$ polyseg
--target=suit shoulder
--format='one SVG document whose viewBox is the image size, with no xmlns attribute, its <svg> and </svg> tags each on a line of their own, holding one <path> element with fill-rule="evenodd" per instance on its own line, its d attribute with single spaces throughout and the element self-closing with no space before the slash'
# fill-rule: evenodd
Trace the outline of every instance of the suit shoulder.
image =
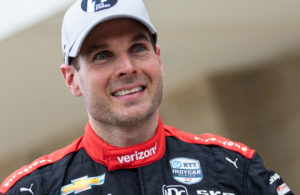
<svg viewBox="0 0 300 195">
<path fill-rule="evenodd" d="M 249 159 L 252 159 L 256 151 L 252 149 L 243 143 L 232 141 L 224 137 L 209 133 L 206 133 L 199 135 L 194 134 L 182 131 L 170 126 L 164 125 L 165 133 L 166 131 L 166 136 L 175 137 L 180 140 L 186 142 L 195 144 L 208 145 L 215 145 L 223 148 L 227 150 L 234 151 Z"/>
<path fill-rule="evenodd" d="M 27 176 L 31 175 L 33 176 L 37 175 L 34 173 L 40 168 L 44 167 L 44 166 L 52 164 L 60 160 L 72 152 L 78 151 L 82 146 L 82 137 L 80 137 L 80 138 L 76 140 L 71 144 L 52 153 L 47 155 L 45 155 L 35 160 L 31 163 L 22 167 L 14 172 L 4 180 L 0 187 L 0 194 L 5 194 L 19 181 Z"/>
</svg>

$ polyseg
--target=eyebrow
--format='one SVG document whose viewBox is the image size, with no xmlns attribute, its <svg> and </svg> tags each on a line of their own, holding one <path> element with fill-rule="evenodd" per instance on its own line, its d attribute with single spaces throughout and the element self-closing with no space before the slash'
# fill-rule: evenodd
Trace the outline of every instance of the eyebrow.
<svg viewBox="0 0 300 195">
<path fill-rule="evenodd" d="M 95 51 L 103 49 L 106 49 L 110 46 L 108 44 L 104 43 L 102 44 L 100 44 L 94 45 L 87 50 L 86 53 L 89 54 Z"/>
<path fill-rule="evenodd" d="M 142 33 L 137 35 L 131 39 L 131 42 L 136 42 L 145 40 L 143 41 L 150 41 L 150 38 L 144 34 Z"/>
</svg>

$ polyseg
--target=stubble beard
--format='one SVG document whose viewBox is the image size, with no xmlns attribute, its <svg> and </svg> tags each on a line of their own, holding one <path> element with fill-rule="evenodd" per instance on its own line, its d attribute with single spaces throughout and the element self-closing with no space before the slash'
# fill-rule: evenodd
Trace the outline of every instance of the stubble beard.
<svg viewBox="0 0 300 195">
<path fill-rule="evenodd" d="M 126 113 L 124 113 L 119 110 L 115 110 L 108 105 L 101 101 L 96 101 L 96 103 L 91 105 L 88 109 L 88 111 L 93 120 L 97 121 L 97 123 L 101 124 L 107 127 L 112 126 L 134 127 L 144 123 L 149 119 L 150 119 L 158 112 L 158 108 L 161 103 L 163 94 L 163 81 L 164 80 L 160 79 L 155 90 L 155 92 L 151 101 L 152 102 L 150 102 L 146 104 L 145 108 L 140 108 L 144 110 L 134 114 Z M 137 106 L 135 102 L 129 102 L 123 107 Z"/>
</svg>

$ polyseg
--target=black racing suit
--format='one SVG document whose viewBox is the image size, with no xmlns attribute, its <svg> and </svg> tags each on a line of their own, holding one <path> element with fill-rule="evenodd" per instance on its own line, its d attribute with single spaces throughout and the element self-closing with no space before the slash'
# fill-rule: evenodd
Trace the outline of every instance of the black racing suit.
<svg viewBox="0 0 300 195">
<path fill-rule="evenodd" d="M 293 194 L 278 174 L 272 171 L 266 170 L 260 157 L 255 151 L 242 144 L 211 134 L 194 135 L 180 131 L 172 127 L 166 126 L 159 121 L 157 132 L 151 139 L 141 144 L 124 148 L 120 148 L 108 145 L 99 138 L 92 129 L 89 122 L 86 126 L 86 134 L 68 146 L 49 155 L 44 156 L 16 171 L 4 181 L 0 189 L 0 194 L 14 195 L 12 194 L 29 195 L 65 195 L 69 194 L 90 195 L 196 195 L 289 195 Z"/>
</svg>

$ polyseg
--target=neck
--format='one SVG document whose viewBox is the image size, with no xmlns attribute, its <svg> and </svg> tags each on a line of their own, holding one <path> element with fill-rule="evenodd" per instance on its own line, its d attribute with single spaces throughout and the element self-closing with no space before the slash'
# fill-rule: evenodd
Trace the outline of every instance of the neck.
<svg viewBox="0 0 300 195">
<path fill-rule="evenodd" d="M 95 132 L 102 140 L 108 144 L 119 147 L 126 147 L 139 144 L 144 142 L 148 140 L 155 134 L 157 128 L 158 122 L 158 117 L 159 119 L 158 112 L 157 112 L 150 117 L 142 121 L 137 122 L 132 125 L 127 125 L 125 126 L 102 123 L 93 119 L 92 117 L 89 117 L 89 119 L 91 126 Z"/>
</svg>

